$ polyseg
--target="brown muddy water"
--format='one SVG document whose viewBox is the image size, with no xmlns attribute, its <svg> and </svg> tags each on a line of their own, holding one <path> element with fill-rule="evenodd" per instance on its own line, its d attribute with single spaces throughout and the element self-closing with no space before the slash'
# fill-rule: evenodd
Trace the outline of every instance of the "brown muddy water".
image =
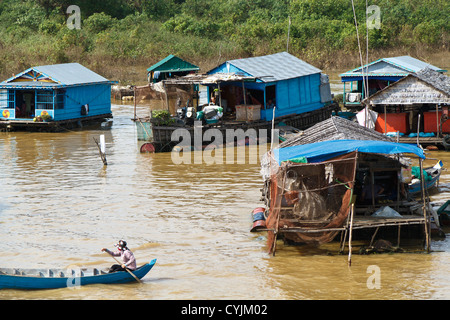
<svg viewBox="0 0 450 320">
<path fill-rule="evenodd" d="M 143 285 L 133 283 L 122 285 L 93 285 L 76 288 L 35 291 L 0 290 L 0 299 L 155 299 L 160 300 L 237 299 L 450 299 L 450 235 L 446 240 L 432 242 L 432 253 L 404 253 L 363 256 L 354 254 L 351 268 L 347 264 L 347 256 L 338 254 L 333 245 L 320 247 L 288 246 L 279 243 L 276 257 L 267 255 L 265 233 L 250 233 L 252 209 L 261 205 L 260 198 L 261 179 L 258 164 L 173 164 L 170 153 L 152 154 L 139 154 L 135 126 L 131 120 L 133 105 L 113 105 L 113 124 L 110 130 L 92 129 L 54 133 L 0 132 L 0 191 L 0 237 L 1 249 L 0 266 L 24 268 L 66 268 L 72 265 L 84 267 L 107 267 L 114 263 L 112 258 L 100 252 L 101 247 L 112 248 L 118 239 L 126 239 L 140 265 L 156 257 L 157 264 L 143 280 Z M 433 196 L 433 202 L 439 204 L 450 198 L 450 176 L 446 170 L 442 176 L 438 195 Z M 105 134 L 108 165 L 104 167 L 93 139 Z M 430 156 L 450 164 L 450 152 L 433 152 Z M 369 284 L 373 265 L 379 270 L 378 287 Z"/>
</svg>

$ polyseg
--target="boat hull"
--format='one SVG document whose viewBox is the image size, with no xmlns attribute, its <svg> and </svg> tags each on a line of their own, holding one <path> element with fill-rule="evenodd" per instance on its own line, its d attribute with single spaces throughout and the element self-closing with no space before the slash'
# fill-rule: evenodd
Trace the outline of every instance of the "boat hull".
<svg viewBox="0 0 450 320">
<path fill-rule="evenodd" d="M 433 171 L 437 171 L 437 173 L 433 175 L 431 180 L 425 182 L 424 186 L 425 190 L 428 190 L 434 187 L 436 187 L 440 177 L 441 171 L 441 169 L 431 168 L 427 168 L 424 170 L 429 172 Z M 421 193 L 422 189 L 421 186 L 421 182 L 419 180 L 419 182 L 412 184 L 408 185 L 408 190 L 409 194 L 415 196 Z"/>
<path fill-rule="evenodd" d="M 57 277 L 50 277 L 28 276 L 0 274 L 0 289 L 27 289 L 31 290 L 40 289 L 52 289 L 81 286 L 92 284 L 119 284 L 137 281 L 128 271 L 120 271 L 118 272 L 87 276 Z M 156 258 L 132 272 L 138 279 L 142 279 L 152 268 L 156 262 Z"/>
</svg>

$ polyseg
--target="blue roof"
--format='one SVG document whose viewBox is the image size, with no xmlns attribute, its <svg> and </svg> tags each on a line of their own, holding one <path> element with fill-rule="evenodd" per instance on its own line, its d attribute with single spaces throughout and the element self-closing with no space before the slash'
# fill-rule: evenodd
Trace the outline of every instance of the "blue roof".
<svg viewBox="0 0 450 320">
<path fill-rule="evenodd" d="M 340 155 L 346 154 L 355 151 L 366 153 L 389 154 L 411 153 L 416 155 L 423 159 L 426 159 L 422 149 L 414 145 L 384 141 L 360 140 L 333 140 L 331 141 L 327 141 L 276 149 L 273 150 L 276 161 L 280 164 L 285 161 L 302 157 L 306 158 L 308 163 L 312 163 L 325 161 Z"/>
<path fill-rule="evenodd" d="M 250 75 L 259 79 L 265 82 L 270 82 L 290 79 L 320 73 L 321 70 L 290 54 L 285 52 L 278 53 L 264 56 L 230 60 L 224 63 L 226 64 L 230 64 Z"/>
<path fill-rule="evenodd" d="M 110 81 L 78 63 L 68 63 L 64 64 L 47 65 L 32 67 L 0 83 L 0 87 L 32 87 L 39 88 L 59 86 L 72 86 L 97 83 L 110 83 Z"/>
<path fill-rule="evenodd" d="M 382 76 L 387 77 L 391 76 L 398 77 L 403 77 L 411 73 L 418 72 L 426 68 L 429 68 L 435 71 L 440 72 L 444 72 L 447 70 L 444 70 L 425 62 L 409 56 L 397 56 L 399 57 L 384 58 L 374 61 L 364 66 L 364 72 L 364 76 L 372 76 L 380 77 Z M 363 74 L 361 71 L 361 66 L 352 70 L 346 72 L 340 75 L 342 77 L 361 77 Z"/>
</svg>

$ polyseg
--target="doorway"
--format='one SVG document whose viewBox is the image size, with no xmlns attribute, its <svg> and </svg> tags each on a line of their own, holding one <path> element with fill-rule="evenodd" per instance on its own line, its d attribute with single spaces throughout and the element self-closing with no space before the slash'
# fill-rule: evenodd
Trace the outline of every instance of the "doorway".
<svg viewBox="0 0 450 320">
<path fill-rule="evenodd" d="M 16 118 L 34 118 L 35 116 L 35 91 L 16 91 Z"/>
</svg>

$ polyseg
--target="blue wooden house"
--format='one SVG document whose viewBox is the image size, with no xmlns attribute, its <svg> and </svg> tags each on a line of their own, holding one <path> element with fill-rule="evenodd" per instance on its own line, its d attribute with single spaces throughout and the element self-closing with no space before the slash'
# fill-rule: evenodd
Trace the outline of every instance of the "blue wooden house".
<svg viewBox="0 0 450 320">
<path fill-rule="evenodd" d="M 243 77 L 244 81 L 220 81 L 220 104 L 233 111 L 236 106 L 244 104 L 260 105 L 260 119 L 268 121 L 273 118 L 273 107 L 276 106 L 275 117 L 285 116 L 293 114 L 300 114 L 320 109 L 332 101 L 328 76 L 322 74 L 321 70 L 309 64 L 286 52 L 282 52 L 274 54 L 227 61 L 206 73 L 210 75 L 229 74 Z M 210 99 L 214 91 L 219 89 L 208 84 L 209 91 L 208 95 Z"/>
<path fill-rule="evenodd" d="M 369 96 L 383 89 L 393 83 L 413 73 L 416 73 L 427 68 L 442 73 L 447 71 L 429 64 L 425 62 L 409 56 L 399 56 L 397 57 L 385 58 L 379 59 L 368 64 L 348 71 L 340 75 L 343 86 L 344 105 L 347 107 L 362 107 L 362 101 L 367 97 L 364 90 L 363 76 L 365 83 L 367 80 Z"/>
<path fill-rule="evenodd" d="M 52 124 L 57 124 L 79 122 L 108 118 L 112 117 L 111 106 L 111 81 L 77 63 L 60 64 L 32 67 L 0 83 L 0 124 L 18 127 L 39 125 L 40 118 L 50 118 Z"/>
</svg>

